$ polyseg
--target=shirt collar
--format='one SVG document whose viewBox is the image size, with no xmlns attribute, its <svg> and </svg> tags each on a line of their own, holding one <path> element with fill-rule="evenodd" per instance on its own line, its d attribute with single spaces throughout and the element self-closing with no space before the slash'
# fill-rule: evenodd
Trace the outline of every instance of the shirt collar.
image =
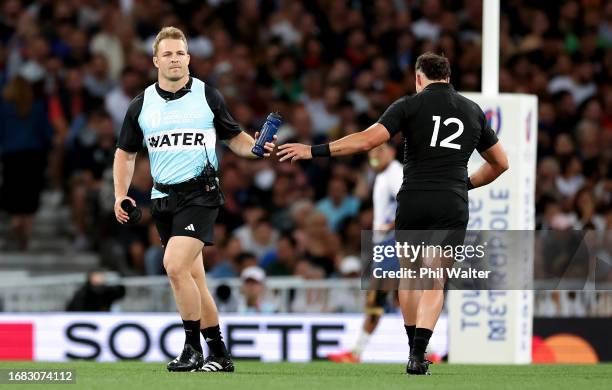
<svg viewBox="0 0 612 390">
<path fill-rule="evenodd" d="M 192 81 L 194 80 L 190 76 L 188 82 L 180 89 L 173 93 L 174 92 L 167 91 L 163 89 L 159 86 L 159 82 L 155 82 L 155 87 L 158 94 L 166 101 L 178 99 L 191 91 Z"/>
<path fill-rule="evenodd" d="M 451 85 L 453 84 L 442 82 L 435 82 L 430 84 L 424 89 L 427 90 L 440 90 L 447 89 L 452 91 L 455 88 Z"/>
</svg>

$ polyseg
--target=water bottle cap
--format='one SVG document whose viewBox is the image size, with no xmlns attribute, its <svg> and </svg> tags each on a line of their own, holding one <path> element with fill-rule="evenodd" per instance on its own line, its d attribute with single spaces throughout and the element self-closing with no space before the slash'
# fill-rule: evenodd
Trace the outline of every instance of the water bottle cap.
<svg viewBox="0 0 612 390">
<path fill-rule="evenodd" d="M 268 115 L 269 119 L 271 117 L 277 119 L 282 120 L 282 115 L 281 117 L 280 113 L 276 112 L 272 112 Z"/>
</svg>

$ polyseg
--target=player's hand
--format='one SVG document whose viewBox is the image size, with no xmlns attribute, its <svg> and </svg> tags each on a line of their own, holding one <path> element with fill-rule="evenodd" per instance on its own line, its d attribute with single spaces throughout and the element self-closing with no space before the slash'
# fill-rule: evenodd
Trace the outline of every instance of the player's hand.
<svg viewBox="0 0 612 390">
<path fill-rule="evenodd" d="M 272 141 L 273 142 L 266 142 L 264 145 L 264 150 L 268 152 L 264 154 L 264 158 L 270 156 L 276 146 L 274 142 L 278 139 L 276 135 L 274 135 Z M 259 132 L 255 132 L 255 140 L 256 142 L 259 137 L 260 133 Z"/>
<path fill-rule="evenodd" d="M 296 143 L 290 143 L 279 146 L 279 152 L 277 152 L 277 156 L 282 156 L 279 161 L 281 162 L 286 160 L 291 159 L 291 164 L 299 160 L 305 160 L 312 159 L 311 146 L 312 145 L 308 145 Z"/>
<path fill-rule="evenodd" d="M 116 198 L 114 206 L 114 210 L 116 218 L 119 223 L 124 224 L 128 222 L 129 221 L 129 217 L 127 212 L 122 209 L 121 204 L 123 200 L 128 199 L 130 200 L 134 207 L 136 207 L 136 202 L 131 198 L 127 196 L 123 196 L 123 197 Z"/>
</svg>

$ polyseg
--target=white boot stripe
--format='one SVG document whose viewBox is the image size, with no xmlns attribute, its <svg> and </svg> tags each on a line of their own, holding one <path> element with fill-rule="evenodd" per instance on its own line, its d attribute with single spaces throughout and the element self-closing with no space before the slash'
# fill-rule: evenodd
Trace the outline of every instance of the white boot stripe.
<svg viewBox="0 0 612 390">
<path fill-rule="evenodd" d="M 218 363 L 213 361 L 213 362 L 210 363 L 213 365 L 218 369 L 222 369 L 222 366 Z"/>
</svg>

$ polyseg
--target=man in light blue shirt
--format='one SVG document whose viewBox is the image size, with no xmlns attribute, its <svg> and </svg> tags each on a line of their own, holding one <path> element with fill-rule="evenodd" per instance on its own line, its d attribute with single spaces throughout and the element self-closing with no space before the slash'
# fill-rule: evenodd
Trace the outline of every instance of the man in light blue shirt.
<svg viewBox="0 0 612 390">
<path fill-rule="evenodd" d="M 217 170 L 220 166 L 215 151 L 217 139 L 222 140 L 234 153 L 246 158 L 258 158 L 251 152 L 256 140 L 242 130 L 229 113 L 219 92 L 202 81 L 189 76 L 187 42 L 183 32 L 173 27 L 165 27 L 158 34 L 153 45 L 153 61 L 158 70 L 158 82 L 148 87 L 130 103 L 120 134 L 113 169 L 115 189 L 115 216 L 120 223 L 129 223 L 129 217 L 120 204 L 128 199 L 135 208 L 136 204 L 127 194 L 134 170 L 135 157 L 144 142 L 148 150 L 154 183 L 151 211 L 165 249 L 163 263 L 170 281 L 186 334 L 185 345 L 182 354 L 168 364 L 168 371 L 215 371 L 234 372 L 234 366 L 221 336 L 217 308 L 207 288 L 204 273 L 202 250 L 204 245 L 213 245 L 213 227 L 223 198 L 219 187 Z M 200 330 L 212 354 L 204 360 L 200 341 Z M 274 143 L 266 143 L 266 158 L 274 147 Z"/>
</svg>

